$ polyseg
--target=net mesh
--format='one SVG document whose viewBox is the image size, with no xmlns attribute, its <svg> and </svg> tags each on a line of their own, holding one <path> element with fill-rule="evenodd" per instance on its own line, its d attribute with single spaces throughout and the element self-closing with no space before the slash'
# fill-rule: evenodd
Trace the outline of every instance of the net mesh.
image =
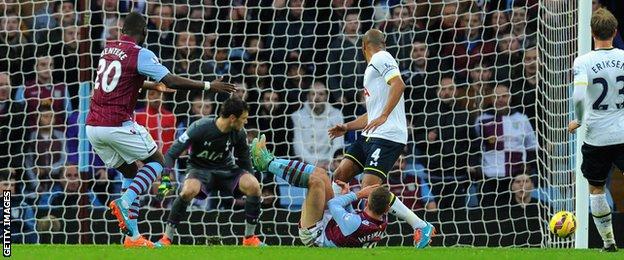
<svg viewBox="0 0 624 260">
<path fill-rule="evenodd" d="M 572 240 L 559 240 L 548 235 L 547 221 L 557 210 L 573 210 L 573 147 L 564 131 L 568 119 L 570 68 L 576 53 L 576 2 L 551 0 L 501 1 L 208 1 L 3 1 L 0 5 L 0 75 L 2 120 L 0 148 L 0 167 L 9 171 L 3 179 L 3 188 L 13 190 L 13 241 L 28 243 L 119 243 L 122 239 L 113 217 L 106 214 L 106 204 L 121 195 L 121 175 L 105 166 L 90 149 L 81 128 L 88 105 L 91 83 L 105 41 L 118 39 L 125 15 L 132 9 L 148 17 L 147 37 L 144 46 L 152 50 L 172 73 L 206 82 L 222 76 L 237 84 L 238 94 L 251 104 L 248 138 L 266 133 L 270 149 L 278 156 L 302 160 L 334 171 L 343 151 L 359 137 L 357 132 L 348 132 L 344 138 L 330 141 L 325 131 L 334 124 L 351 121 L 365 112 L 362 78 L 367 65 L 361 50 L 361 34 L 374 27 L 386 33 L 387 50 L 396 58 L 407 86 L 405 97 L 410 137 L 404 153 L 387 177 L 391 190 L 421 217 L 435 224 L 441 234 L 434 239 L 433 245 L 568 247 Z M 164 152 L 195 119 L 215 114 L 227 96 L 181 91 L 163 95 L 143 94 L 136 111 L 137 122 L 145 126 Z M 194 199 L 174 241 L 187 244 L 239 244 L 244 228 L 243 200 L 214 190 L 206 200 Z M 263 207 L 258 233 L 268 244 L 297 245 L 297 225 L 305 192 L 269 175 L 255 173 L 262 183 Z M 162 232 L 174 196 L 157 200 L 154 189 L 141 198 L 140 229 L 154 241 Z M 392 217 L 383 245 L 411 245 L 413 229 Z M 185 175 L 186 158 L 176 164 L 178 189 Z"/>
</svg>

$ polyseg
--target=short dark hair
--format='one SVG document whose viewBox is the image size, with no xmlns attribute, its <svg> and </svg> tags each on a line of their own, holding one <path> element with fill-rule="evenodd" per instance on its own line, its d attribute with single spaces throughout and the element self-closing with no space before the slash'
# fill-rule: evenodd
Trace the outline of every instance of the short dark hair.
<svg viewBox="0 0 624 260">
<path fill-rule="evenodd" d="M 232 115 L 233 115 L 237 118 L 238 118 L 245 112 L 249 112 L 249 108 L 247 103 L 239 97 L 235 96 L 232 96 L 224 102 L 220 112 L 220 117 L 226 118 Z"/>
<path fill-rule="evenodd" d="M 136 36 L 137 35 L 141 35 L 143 34 L 146 27 L 146 21 L 145 19 L 140 13 L 136 12 L 130 12 L 125 18 L 124 25 L 123 23 L 122 33 L 128 35 Z"/>
<path fill-rule="evenodd" d="M 394 196 L 386 187 L 377 187 L 371 194 L 368 199 L 368 206 L 371 211 L 376 214 L 380 215 L 385 213 L 389 206 Z"/>
<path fill-rule="evenodd" d="M 384 33 L 377 29 L 370 29 L 364 34 L 363 38 L 363 42 L 376 46 L 383 47 L 385 46 L 385 37 Z"/>
<path fill-rule="evenodd" d="M 603 8 L 598 8 L 592 15 L 590 24 L 592 33 L 598 40 L 607 40 L 611 39 L 614 35 L 617 29 L 618 25 L 618 21 L 611 12 Z"/>
</svg>

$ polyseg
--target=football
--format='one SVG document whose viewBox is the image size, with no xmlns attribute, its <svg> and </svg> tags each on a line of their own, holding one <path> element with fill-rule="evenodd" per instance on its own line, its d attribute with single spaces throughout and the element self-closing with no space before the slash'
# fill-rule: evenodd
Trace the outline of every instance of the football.
<svg viewBox="0 0 624 260">
<path fill-rule="evenodd" d="M 574 214 L 568 211 L 560 211 L 553 216 L 550 221 L 549 225 L 549 229 L 552 233 L 561 238 L 567 238 L 571 236 L 575 232 L 577 225 L 576 218 Z"/>
</svg>

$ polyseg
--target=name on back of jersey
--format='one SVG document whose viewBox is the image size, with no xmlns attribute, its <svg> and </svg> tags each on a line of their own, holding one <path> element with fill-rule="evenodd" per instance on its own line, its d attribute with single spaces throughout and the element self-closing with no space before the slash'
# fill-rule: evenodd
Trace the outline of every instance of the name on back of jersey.
<svg viewBox="0 0 624 260">
<path fill-rule="evenodd" d="M 123 59 L 127 58 L 127 54 L 122 50 L 118 48 L 111 47 L 107 47 L 102 51 L 101 56 L 107 55 L 109 54 L 117 56 L 120 60 L 125 60 Z"/>
<path fill-rule="evenodd" d="M 617 60 L 611 59 L 613 60 L 604 60 L 598 63 L 597 63 L 593 66 L 591 68 L 594 73 L 598 73 L 600 71 L 604 69 L 611 68 L 616 68 L 622 70 L 624 70 L 624 62 L 619 60 Z M 578 72 L 575 70 L 574 72 L 576 76 Z"/>
</svg>

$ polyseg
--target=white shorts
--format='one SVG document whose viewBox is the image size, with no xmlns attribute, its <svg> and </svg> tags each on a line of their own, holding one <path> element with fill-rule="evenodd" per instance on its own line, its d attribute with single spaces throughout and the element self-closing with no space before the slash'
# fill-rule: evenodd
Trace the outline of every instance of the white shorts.
<svg viewBox="0 0 624 260">
<path fill-rule="evenodd" d="M 305 229 L 303 228 L 299 228 L 299 236 L 304 246 L 308 246 L 313 247 L 313 246 L 320 247 L 324 247 L 326 238 L 325 233 L 325 228 L 332 218 L 331 213 L 326 209 L 323 215 L 323 218 L 319 221 L 313 226 L 309 228 Z"/>
<path fill-rule="evenodd" d="M 121 127 L 86 126 L 86 134 L 94 150 L 104 162 L 107 167 L 116 168 L 123 164 L 124 162 L 130 164 L 138 160 L 142 160 L 146 159 L 155 153 L 158 148 L 152 137 L 144 127 L 132 121 L 128 121 L 123 123 Z"/>
</svg>

